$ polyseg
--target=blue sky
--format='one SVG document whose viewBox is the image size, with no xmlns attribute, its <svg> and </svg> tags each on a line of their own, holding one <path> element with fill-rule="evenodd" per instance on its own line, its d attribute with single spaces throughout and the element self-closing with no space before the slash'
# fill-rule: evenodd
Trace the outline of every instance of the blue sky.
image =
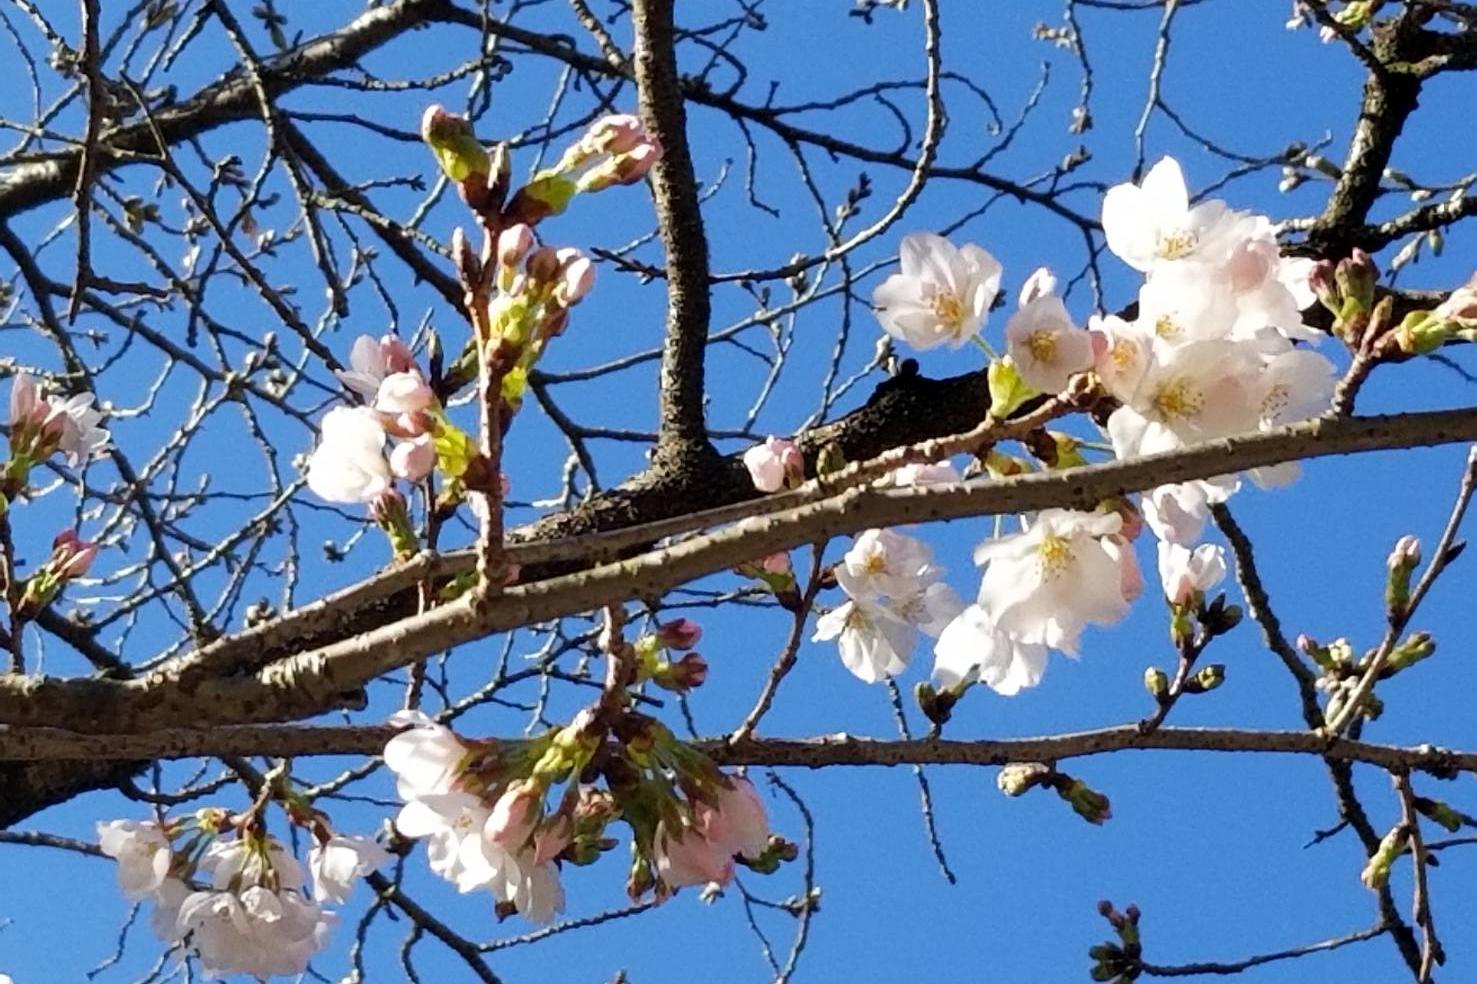
<svg viewBox="0 0 1477 984">
<path fill-rule="evenodd" d="M 995 790 L 993 769 L 930 769 L 939 834 L 958 884 L 941 878 L 922 826 L 916 780 L 906 769 L 783 773 L 814 814 L 816 881 L 824 893 L 796 980 L 1085 981 L 1090 947 L 1110 934 L 1093 909 L 1098 898 L 1141 905 L 1147 959 L 1158 964 L 1234 959 L 1355 931 L 1375 922 L 1374 898 L 1357 881 L 1363 853 L 1350 833 L 1305 849 L 1314 831 L 1337 822 L 1332 789 L 1318 761 L 1133 751 L 1068 767 L 1112 798 L 1114 820 L 1092 828 L 1048 793 L 1008 801 Z M 1383 557 L 1402 533 L 1434 543 L 1454 493 L 1464 448 L 1316 461 L 1295 487 L 1268 494 L 1249 488 L 1232 500 L 1287 631 L 1372 645 L 1383 628 Z M 1075 57 L 1029 35 L 1036 22 L 1060 23 L 1059 4 L 944 4 L 945 63 L 984 86 L 1009 124 L 1046 73 L 1050 78 L 1026 127 L 990 168 L 1018 180 L 1043 172 L 1083 141 L 1094 154 L 1068 204 L 1095 216 L 1102 187 L 1128 176 L 1159 12 L 1080 11 L 1094 75 L 1093 130 L 1080 138 L 1065 130 L 1081 81 Z M 1329 156 L 1340 157 L 1355 115 L 1360 72 L 1345 51 L 1283 28 L 1285 3 L 1191 5 L 1177 19 L 1163 88 L 1172 107 L 1220 145 L 1256 157 L 1330 137 Z M 490 955 L 504 980 L 607 981 L 621 967 L 639 984 L 771 979 L 736 890 L 707 906 L 688 890 L 656 911 Z M 1170 664 L 1165 613 L 1152 588 L 1152 552 L 1139 544 L 1151 589 L 1119 628 L 1089 633 L 1080 664 L 1055 656 L 1041 687 L 1010 700 L 974 690 L 947 729 L 951 737 L 1032 735 L 1118 724 L 1147 714 L 1143 666 Z M 22 984 L 74 981 L 109 954 L 127 910 L 103 861 L 2 845 L 6 888 L 0 906 L 0 969 Z M 920 75 L 921 10 L 879 11 L 869 27 L 838 3 L 776 5 L 742 47 L 751 74 L 743 98 L 759 103 L 775 78 L 778 104 L 825 98 L 874 81 Z M 772 266 L 826 245 L 786 149 L 762 136 L 756 186 L 778 220 L 745 203 L 745 147 L 733 126 L 709 110 L 690 110 L 696 169 L 706 183 L 728 175 L 705 206 L 715 271 Z M 1468 558 L 1437 587 L 1417 621 L 1439 639 L 1438 657 L 1383 687 L 1388 712 L 1366 735 L 1382 742 L 1477 746 L 1467 695 L 1477 686 Z M 737 724 L 783 640 L 788 616 L 749 608 L 699 613 L 711 678 L 691 702 L 699 731 L 717 734 Z M 896 734 L 886 691 L 851 678 L 829 644 L 807 644 L 762 734 Z M 1215 644 L 1208 658 L 1228 665 L 1226 686 L 1176 707 L 1172 724 L 1299 727 L 1295 690 L 1250 623 Z M 600 283 L 544 365 L 554 371 L 581 369 L 660 345 L 663 293 L 602 267 Z M 1070 277 L 1084 260 L 1074 227 L 1003 199 L 954 233 L 988 248 L 1005 263 L 1007 290 L 1043 263 Z M 753 433 L 789 433 L 809 415 L 844 312 L 833 298 L 780 325 L 793 353 Z M 1396 164 L 1422 181 L 1448 182 L 1473 169 L 1464 138 L 1471 82 L 1444 78 L 1430 88 L 1397 153 Z M 655 416 L 654 362 L 593 382 L 554 387 L 563 409 L 587 425 L 650 430 Z M 1450 958 L 1443 981 L 1477 976 L 1477 956 L 1464 917 L 1477 903 L 1474 857 L 1455 849 L 1432 874 L 1434 905 Z M 298 601 L 359 578 L 387 559 L 381 541 L 367 536 L 341 564 L 326 563 L 316 544 L 350 537 L 356 524 L 306 507 Z M 650 231 L 650 202 L 639 188 L 601 195 L 545 229 L 559 243 L 616 247 Z M 1471 404 L 1474 391 L 1448 368 L 1416 363 L 1380 371 L 1360 402 L 1364 412 Z M 511 434 L 509 470 L 519 501 L 556 494 L 564 441 L 531 401 Z M 1280 984 L 1316 979 L 1401 980 L 1405 972 L 1388 940 L 1253 971 L 1250 980 Z M 406 890 L 474 941 L 521 935 L 519 920 L 496 926 L 486 896 L 461 896 L 428 874 L 420 851 L 407 860 Z M 768 367 L 733 346 L 716 346 L 709 361 L 710 428 L 739 429 Z M 184 458 L 181 486 L 208 472 L 218 488 L 261 492 L 261 471 L 237 457 L 244 429 L 222 416 Z M 542 117 L 558 66 L 521 58 L 480 128 L 488 138 L 516 131 Z M 381 77 L 428 75 L 472 54 L 473 34 L 436 27 L 376 53 L 365 64 Z M 891 232 L 862 250 L 857 265 L 889 259 L 905 231 L 944 228 L 986 202 L 980 187 L 938 182 Z M 354 127 L 319 126 L 351 179 L 431 170 L 418 145 L 369 141 Z M 1315 182 L 1282 196 L 1274 167 L 1221 190 L 1232 205 L 1284 218 L 1315 213 L 1328 186 Z M 622 906 L 625 845 L 590 868 L 565 870 L 572 919 Z M 994 144 L 980 101 L 952 85 L 945 163 L 971 162 Z M 144 815 L 141 805 L 96 793 L 29 820 L 26 827 L 88 838 L 95 819 Z M 165 381 L 156 414 L 117 423 L 118 441 L 141 458 L 177 424 L 169 409 L 196 385 L 179 374 Z M 1471 233 L 1455 230 L 1438 261 L 1428 256 L 1400 276 L 1404 286 L 1452 286 L 1477 266 Z M 961 593 L 974 591 L 968 549 L 990 531 L 983 519 L 924 530 Z M 899 136 L 885 109 L 869 104 L 803 120 L 873 146 L 893 147 Z M 1197 188 L 1226 170 L 1157 115 L 1146 130 L 1147 158 L 1176 154 Z M 423 316 L 459 343 L 459 318 L 404 277 L 390 285 L 405 333 Z M 386 331 L 390 313 L 363 289 L 350 316 L 324 337 L 343 359 L 357 334 Z M 380 920 L 366 950 L 369 982 L 401 980 L 397 952 L 407 927 Z M 853 302 L 842 376 L 866 364 L 879 331 L 865 304 L 875 273 Z M 125 351 L 105 393 L 122 406 L 140 400 L 158 360 Z M 491 639 L 458 652 L 445 671 L 459 694 L 483 681 L 502 644 Z M 103 982 L 136 980 L 157 957 L 157 947 L 141 924 Z M 208 27 L 196 56 L 170 77 L 185 91 L 212 77 L 226 40 Z M 174 635 L 167 617 L 151 611 L 121 641 L 129 658 L 149 657 Z M 209 154 L 240 153 L 250 174 L 260 158 L 260 130 L 236 125 L 204 139 Z M 609 485 L 642 466 L 643 442 L 598 442 L 600 476 Z M 516 734 L 529 724 L 525 711 L 488 706 L 463 719 L 468 735 Z M 355 113 L 363 96 L 328 88 L 285 97 L 286 108 Z M 424 980 L 469 981 L 467 970 L 434 942 L 414 950 Z M 375 120 L 412 130 L 427 94 L 376 96 Z M 318 971 L 336 981 L 368 892 L 359 892 Z M 1360 788 L 1377 829 L 1399 814 L 1383 775 L 1360 772 Z M 369 833 L 388 812 L 382 804 L 324 803 L 341 828 Z M 305 318 L 321 314 L 321 285 L 289 254 L 273 268 L 280 282 L 301 281 Z M 903 172 L 870 168 L 874 190 L 859 221 L 872 222 L 902 186 Z M 352 17 L 360 5 L 334 0 L 292 14 L 308 32 Z M 715 328 L 753 315 L 754 300 L 731 286 L 714 294 Z M 808 155 L 832 206 L 859 167 Z M 36 551 L 72 508 L 61 492 L 33 508 Z M 312 443 L 302 426 L 269 414 L 265 426 L 287 459 Z M 977 351 L 926 353 L 923 372 L 949 376 L 981 365 Z M 1128 302 L 1137 282 L 1110 256 L 1103 261 L 1107 307 Z M 274 329 L 269 313 L 244 292 L 230 322 L 248 335 Z M 218 539 L 241 525 L 241 508 L 201 513 L 191 532 Z M 771 900 L 800 891 L 798 867 L 744 885 Z M 581 34 L 561 4 L 520 13 L 521 23 Z M 776 830 L 801 841 L 805 825 L 786 796 L 769 798 Z M 1417 779 L 1417 790 L 1477 813 L 1466 786 Z M 782 959 L 794 920 L 764 910 L 757 917 Z M 424 228 L 443 241 L 462 216 L 455 201 L 433 208 Z M 35 242 L 67 212 L 60 207 L 29 214 L 18 228 Z M 55 368 L 44 348 L 7 328 L 5 350 Z M 69 277 L 69 232 L 41 254 L 53 277 Z M 387 211 L 404 215 L 419 196 L 396 188 L 374 193 Z M 335 775 L 347 762 L 301 761 L 297 773 L 308 782 Z M 261 572 L 243 598 L 281 595 L 282 581 Z M 548 714 L 567 717 L 588 694 L 556 692 Z M 151 275 L 123 254 L 105 256 L 115 277 Z M 24 114 L 28 93 L 0 93 L 6 115 Z M 380 775 L 353 790 L 383 799 L 393 792 Z M 900 682 L 909 691 L 931 662 L 923 652 Z M 399 686 L 376 688 L 374 711 L 394 706 Z M 854 408 L 881 378 L 873 376 L 837 406 Z M 148 190 L 155 175 L 135 169 L 121 187 Z M 52 672 L 79 673 L 66 653 L 53 652 Z M 1093 310 L 1089 292 L 1069 296 L 1074 315 Z M 539 645 L 525 634 L 512 642 L 514 661 Z M 1406 196 L 1390 195 L 1377 216 L 1409 208 Z M 449 86 L 434 96 L 457 109 L 463 90 Z M 1403 907 L 1410 896 L 1403 866 L 1393 881 Z M 744 337 L 763 350 L 771 345 L 762 326 Z M 159 315 L 164 330 L 182 333 L 182 317 Z M 917 93 L 895 96 L 917 119 Z M 284 202 L 261 223 L 291 220 Z M 736 578 L 718 576 L 702 587 L 733 588 Z M 636 256 L 659 262 L 659 248 L 646 244 Z"/>
</svg>

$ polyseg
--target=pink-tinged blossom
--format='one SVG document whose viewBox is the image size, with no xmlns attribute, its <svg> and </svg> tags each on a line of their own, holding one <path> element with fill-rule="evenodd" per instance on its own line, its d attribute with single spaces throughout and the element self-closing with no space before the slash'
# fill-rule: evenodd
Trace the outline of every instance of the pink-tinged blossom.
<svg viewBox="0 0 1477 984">
<path fill-rule="evenodd" d="M 1167 600 L 1176 605 L 1191 603 L 1222 581 L 1226 573 L 1226 567 L 1223 548 L 1217 545 L 1203 544 L 1191 550 L 1182 545 L 1161 540 L 1158 546 L 1158 563 L 1161 582 Z"/>
<path fill-rule="evenodd" d="M 389 456 L 390 471 L 398 478 L 412 482 L 418 482 L 431 472 L 435 464 L 436 454 L 432 439 L 429 434 L 424 434 L 416 438 L 396 443 Z"/>
<path fill-rule="evenodd" d="M 956 468 L 948 461 L 939 462 L 919 462 L 905 464 L 889 472 L 878 484 L 900 487 L 911 487 L 958 482 L 963 478 Z"/>
<path fill-rule="evenodd" d="M 390 854 L 372 839 L 364 836 L 335 834 L 325 843 L 314 842 L 309 854 L 309 868 L 312 878 L 315 897 L 322 901 L 341 903 L 346 901 L 356 882 L 390 860 Z"/>
<path fill-rule="evenodd" d="M 507 861 L 505 849 L 485 839 L 484 831 L 491 812 L 480 799 L 468 793 L 452 792 L 441 794 L 426 794 L 410 800 L 402 807 L 395 820 L 395 827 L 405 838 L 426 840 L 428 863 L 433 872 L 452 882 L 463 893 L 486 887 L 499 877 Z"/>
<path fill-rule="evenodd" d="M 532 780 L 514 782 L 502 794 L 494 804 L 485 826 L 484 833 L 489 840 L 514 852 L 531 843 L 535 830 L 543 818 L 544 791 Z"/>
<path fill-rule="evenodd" d="M 918 636 L 918 629 L 896 614 L 888 607 L 869 600 L 851 600 L 819 617 L 812 641 L 837 640 L 843 665 L 863 682 L 872 683 L 900 674 L 906 667 L 916 645 Z"/>
<path fill-rule="evenodd" d="M 1211 506 L 1225 502 L 1239 489 L 1239 482 L 1233 477 L 1224 477 L 1156 487 L 1143 494 L 1140 505 L 1144 519 L 1157 538 L 1181 544 L 1194 543 L 1199 539 Z"/>
<path fill-rule="evenodd" d="M 941 572 L 932 564 L 932 551 L 922 540 L 888 529 L 869 529 L 858 535 L 836 569 L 837 582 L 852 599 L 872 599 L 884 597 L 896 600 L 909 597 L 919 592 Z"/>
<path fill-rule="evenodd" d="M 96 824 L 99 846 L 103 853 L 116 860 L 118 881 L 123 894 L 130 900 L 148 899 L 158 891 L 169 874 L 172 858 L 169 839 L 158 824 L 150 821 L 113 820 Z"/>
<path fill-rule="evenodd" d="M 1130 602 L 1124 595 L 1125 577 L 1123 554 L 1104 543 L 1103 538 L 1119 533 L 1122 518 L 1116 513 L 1088 513 L 1052 509 L 1041 511 L 1022 533 L 985 541 L 975 550 L 975 562 L 985 566 L 978 600 L 996 626 L 1012 638 L 1028 643 L 1039 643 L 1076 656 L 1081 630 L 1088 624 L 1108 625 L 1118 622 L 1126 613 Z"/>
<path fill-rule="evenodd" d="M 1024 303 L 1007 322 L 1005 332 L 1008 351 L 1020 377 L 1026 384 L 1041 392 L 1055 394 L 1064 390 L 1071 375 L 1091 369 L 1094 363 L 1093 339 L 1088 332 L 1074 324 L 1060 297 L 1045 292 Z"/>
<path fill-rule="evenodd" d="M 658 876 L 667 887 L 673 890 L 692 885 L 703 885 L 711 883 L 726 884 L 731 880 L 734 870 L 733 852 L 725 844 L 708 839 L 700 828 L 688 827 L 673 831 L 664 819 L 658 825 L 653 841 L 653 855 Z"/>
<path fill-rule="evenodd" d="M 334 373 L 342 383 L 369 402 L 375 401 L 385 378 L 391 374 L 411 371 L 415 365 L 409 349 L 398 336 L 387 334 L 378 339 L 368 336 L 358 336 L 350 352 L 350 369 L 338 370 Z"/>
<path fill-rule="evenodd" d="M 1131 399 L 1137 391 L 1140 383 L 1150 364 L 1153 336 L 1144 331 L 1137 323 L 1131 323 L 1112 315 L 1094 317 L 1090 323 L 1090 332 L 1094 337 L 1095 369 L 1106 391 L 1121 402 Z"/>
<path fill-rule="evenodd" d="M 752 859 L 758 858 L 767 848 L 770 832 L 766 811 L 758 791 L 748 779 L 740 776 L 729 776 L 731 787 L 720 789 L 713 805 L 713 813 L 708 816 L 708 836 L 725 842 L 732 847 L 732 854 Z"/>
<path fill-rule="evenodd" d="M 972 243 L 957 248 L 940 235 L 919 232 L 904 237 L 900 251 L 900 272 L 887 278 L 873 293 L 873 304 L 883 328 L 890 336 L 922 351 L 944 345 L 957 349 L 978 334 L 999 291 L 1002 267 L 992 255 Z"/>
<path fill-rule="evenodd" d="M 316 494 L 330 502 L 350 503 L 371 501 L 391 486 L 392 476 L 383 454 L 385 435 L 373 411 L 365 407 L 341 407 L 332 408 L 321 422 L 321 441 L 308 461 L 307 483 Z"/>
<path fill-rule="evenodd" d="M 632 114 L 610 114 L 594 121 L 582 137 L 581 146 L 591 153 L 625 154 L 650 143 L 651 139 L 640 119 Z"/>
<path fill-rule="evenodd" d="M 387 414 L 412 414 L 434 407 L 437 403 L 435 395 L 430 386 L 417 370 L 413 369 L 408 371 L 391 373 L 382 380 L 374 399 L 374 409 Z"/>
<path fill-rule="evenodd" d="M 765 573 L 773 575 L 782 575 L 791 573 L 793 569 L 789 553 L 781 551 L 769 555 L 762 560 L 761 565 Z"/>
<path fill-rule="evenodd" d="M 1477 273 L 1470 280 L 1456 290 L 1434 310 L 1435 317 L 1456 324 L 1462 328 L 1477 328 Z"/>
<path fill-rule="evenodd" d="M 762 443 L 749 448 L 743 455 L 744 464 L 756 489 L 766 493 L 778 491 L 783 488 L 799 484 L 804 479 L 804 458 L 794 441 L 770 436 Z"/>
<path fill-rule="evenodd" d="M 1023 642 L 1000 630 L 984 607 L 976 604 L 967 607 L 944 629 L 935 646 L 934 680 L 942 687 L 952 687 L 962 682 L 973 672 L 983 684 L 1005 696 L 1013 696 L 1023 689 L 1037 685 L 1044 674 L 1048 656 L 1045 644 Z"/>
</svg>

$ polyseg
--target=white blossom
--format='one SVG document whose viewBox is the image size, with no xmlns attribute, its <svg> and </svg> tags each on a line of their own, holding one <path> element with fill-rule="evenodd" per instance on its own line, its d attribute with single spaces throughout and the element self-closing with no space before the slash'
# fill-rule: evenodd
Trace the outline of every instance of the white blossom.
<svg viewBox="0 0 1477 984">
<path fill-rule="evenodd" d="M 1121 184 L 1109 189 L 1103 201 L 1102 224 L 1109 249 L 1132 267 L 1146 273 L 1163 264 L 1181 261 L 1216 264 L 1224 261 L 1229 253 L 1229 214 L 1223 202 L 1214 199 L 1191 207 L 1182 171 L 1177 162 L 1167 157 L 1160 160 L 1144 177 L 1140 185 Z"/>
<path fill-rule="evenodd" d="M 804 469 L 804 459 L 798 447 L 793 441 L 770 436 L 762 443 L 749 448 L 743 455 L 744 464 L 756 489 L 766 493 L 779 491 L 788 484 L 803 479 Z"/>
<path fill-rule="evenodd" d="M 387 741 L 383 754 L 384 763 L 396 776 L 398 794 L 404 800 L 411 800 L 424 795 L 443 794 L 452 791 L 459 766 L 469 750 L 450 729 L 435 722 L 421 711 L 403 711 L 391 716 L 389 724 L 411 726 Z"/>
<path fill-rule="evenodd" d="M 922 590 L 939 573 L 932 563 L 932 551 L 922 540 L 888 529 L 868 529 L 858 536 L 836 569 L 837 582 L 852 599 L 872 599 L 884 597 L 896 600 L 907 598 Z"/>
<path fill-rule="evenodd" d="M 199 891 L 182 901 L 176 928 L 198 954 L 205 976 L 213 977 L 236 973 L 265 978 L 275 975 L 301 975 L 312 956 L 326 945 L 328 933 L 337 917 L 290 889 L 273 890 L 258 884 L 239 891 Z"/>
<path fill-rule="evenodd" d="M 822 616 L 817 621 L 813 641 L 837 640 L 843 665 L 857 677 L 867 683 L 874 683 L 899 674 L 905 669 L 917 642 L 918 630 L 887 607 L 873 601 L 852 599 Z"/>
<path fill-rule="evenodd" d="M 1221 582 L 1226 573 L 1226 568 L 1223 548 L 1217 545 L 1203 544 L 1191 550 L 1182 545 L 1161 540 L 1158 545 L 1158 563 L 1161 582 L 1166 598 L 1173 604 L 1185 604 L 1197 595 L 1202 595 Z"/>
<path fill-rule="evenodd" d="M 873 303 L 885 332 L 921 351 L 944 345 L 957 349 L 979 332 L 999 290 L 1002 268 L 993 256 L 973 243 L 956 248 L 944 237 L 930 233 L 913 233 L 903 238 L 900 251 L 900 272 L 889 277 L 874 290 Z"/>
<path fill-rule="evenodd" d="M 390 854 L 372 839 L 364 836 L 350 836 L 334 834 L 326 843 L 314 842 L 309 854 L 309 867 L 312 877 L 315 897 L 322 901 L 341 903 L 347 899 L 356 881 L 389 861 Z"/>
<path fill-rule="evenodd" d="M 390 487 L 392 476 L 383 454 L 385 434 L 373 412 L 365 407 L 340 407 L 332 408 L 322 421 L 320 444 L 309 459 L 307 477 L 308 486 L 322 498 L 331 502 L 369 502 Z"/>
<path fill-rule="evenodd" d="M 942 687 L 952 687 L 966 679 L 971 672 L 977 672 L 979 681 L 1002 695 L 1010 696 L 1039 683 L 1047 663 L 1047 648 L 1044 644 L 1024 642 L 1000 630 L 983 606 L 976 604 L 967 607 L 944 629 L 935 646 L 934 680 Z"/>
<path fill-rule="evenodd" d="M 1145 521 L 1158 539 L 1181 544 L 1193 543 L 1199 539 L 1211 506 L 1227 501 L 1239 488 L 1239 482 L 1233 477 L 1224 477 L 1160 486 L 1146 492 L 1141 499 L 1140 508 Z"/>
<path fill-rule="evenodd" d="M 1123 566 L 1133 554 L 1106 547 L 1101 538 L 1118 533 L 1122 520 L 1117 513 L 1086 513 L 1056 509 L 1041 511 L 1022 533 L 984 541 L 975 551 L 975 562 L 986 566 L 977 599 L 997 628 L 1020 642 L 1043 644 L 1075 656 L 1081 631 L 1088 624 L 1112 625 L 1126 614 L 1129 602 L 1123 591 L 1128 578 Z"/>
<path fill-rule="evenodd" d="M 1064 390 L 1070 377 L 1094 366 L 1092 335 L 1074 324 L 1060 297 L 1047 292 L 1024 303 L 1007 322 L 1005 333 L 1009 354 L 1022 381 L 1039 391 L 1054 394 Z"/>
<path fill-rule="evenodd" d="M 159 825 L 151 821 L 115 820 L 97 823 L 99 846 L 103 853 L 117 860 L 117 880 L 126 898 L 137 900 L 148 898 L 159 890 L 169 873 L 172 857 L 169 840 Z"/>
</svg>

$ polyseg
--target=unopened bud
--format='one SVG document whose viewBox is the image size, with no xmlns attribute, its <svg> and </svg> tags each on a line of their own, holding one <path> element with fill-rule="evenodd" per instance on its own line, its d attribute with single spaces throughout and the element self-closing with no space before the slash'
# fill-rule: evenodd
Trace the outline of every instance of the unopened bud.
<svg viewBox="0 0 1477 984">
<path fill-rule="evenodd" d="M 1462 814 L 1443 801 L 1416 796 L 1413 801 L 1418 812 L 1427 817 L 1451 833 L 1455 833 L 1462 827 L 1464 820 Z"/>
<path fill-rule="evenodd" d="M 1410 667 L 1433 654 L 1437 645 L 1429 632 L 1421 631 L 1412 634 L 1392 650 L 1385 665 L 1385 675 L 1392 675 Z"/>
<path fill-rule="evenodd" d="M 1387 885 L 1391 868 L 1396 859 L 1405 851 L 1410 832 L 1404 823 L 1399 823 L 1385 835 L 1362 871 L 1360 877 L 1364 885 L 1372 890 L 1379 890 Z"/>
<path fill-rule="evenodd" d="M 1003 767 L 997 776 L 997 785 L 1001 792 L 1008 796 L 1017 797 L 1035 787 L 1050 781 L 1053 775 L 1052 770 L 1046 765 L 1039 763 L 1012 763 Z"/>
<path fill-rule="evenodd" d="M 1081 780 L 1063 776 L 1068 781 L 1057 784 L 1058 794 L 1071 805 L 1074 811 L 1085 820 L 1096 825 L 1101 825 L 1111 818 L 1111 805 L 1106 796 L 1090 788 Z"/>
<path fill-rule="evenodd" d="M 915 687 L 915 698 L 923 715 L 936 725 L 941 726 L 951 719 L 953 708 L 959 700 L 959 694 L 949 689 L 940 692 L 927 681 L 920 681 Z"/>
<path fill-rule="evenodd" d="M 1395 330 L 1394 339 L 1399 351 L 1408 356 L 1425 355 L 1437 350 L 1451 338 L 1456 325 L 1441 318 L 1431 311 L 1413 311 L 1405 316 Z"/>
<path fill-rule="evenodd" d="M 1454 292 L 1435 309 L 1434 313 L 1442 319 L 1453 323 L 1462 328 L 1477 328 L 1477 273 L 1468 282 Z"/>
<path fill-rule="evenodd" d="M 667 648 L 683 651 L 693 648 L 702 637 L 702 627 L 695 621 L 685 618 L 679 618 L 661 625 L 657 630 L 656 638 L 661 645 Z"/>
<path fill-rule="evenodd" d="M 1168 675 L 1159 667 L 1149 666 L 1144 673 L 1144 684 L 1147 691 L 1156 702 L 1161 702 L 1168 698 L 1169 684 Z"/>
<path fill-rule="evenodd" d="M 1223 664 L 1209 664 L 1201 668 L 1185 681 L 1183 690 L 1187 693 L 1195 694 L 1204 693 L 1219 687 L 1225 681 L 1225 668 Z"/>
<path fill-rule="evenodd" d="M 700 686 L 705 682 L 708 670 L 708 663 L 698 652 L 687 652 L 680 661 L 660 664 L 652 673 L 652 681 L 664 689 L 682 694 Z"/>
<path fill-rule="evenodd" d="M 1410 599 L 1410 584 L 1413 571 L 1420 564 L 1421 554 L 1419 539 L 1407 534 L 1398 540 L 1387 559 L 1387 578 L 1385 594 L 1387 612 L 1391 618 L 1398 618 L 1404 613 Z"/>
</svg>

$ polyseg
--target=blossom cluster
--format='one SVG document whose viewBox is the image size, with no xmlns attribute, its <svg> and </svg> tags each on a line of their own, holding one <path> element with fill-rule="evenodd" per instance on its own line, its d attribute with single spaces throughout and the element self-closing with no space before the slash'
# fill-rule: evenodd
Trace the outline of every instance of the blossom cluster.
<svg viewBox="0 0 1477 984">
<path fill-rule="evenodd" d="M 388 853 L 369 838 L 337 835 L 322 829 L 309 854 L 308 873 L 286 847 L 250 821 L 237 823 L 224 811 L 210 809 L 185 820 L 147 821 L 115 820 L 97 824 L 101 851 L 116 860 L 119 885 L 128 899 L 152 902 L 151 928 L 163 942 L 197 956 L 207 977 L 239 973 L 259 977 L 303 974 L 312 956 L 322 950 L 338 917 L 322 903 L 345 901 L 356 880 L 388 861 Z"/>
<path fill-rule="evenodd" d="M 1144 276 L 1134 319 L 1096 314 L 1083 326 L 1074 320 L 1045 267 L 1028 276 L 1004 329 L 1005 354 L 990 363 L 991 414 L 1001 419 L 1032 397 L 1088 394 L 1109 410 L 1104 431 L 1119 459 L 1175 450 L 1196 442 L 1257 432 L 1307 418 L 1328 406 L 1335 366 L 1309 347 L 1324 336 L 1304 323 L 1302 312 L 1314 304 L 1318 271 L 1310 261 L 1281 256 L 1272 222 L 1214 199 L 1192 204 L 1179 164 L 1165 157 L 1139 183 L 1114 186 L 1104 198 L 1102 221 L 1108 248 Z M 1143 588 L 1132 544 L 1145 526 L 1158 538 L 1161 584 L 1173 611 L 1194 613 L 1226 571 L 1221 547 L 1197 544 L 1211 507 L 1240 488 L 1236 474 L 1150 489 L 1137 503 L 1115 499 L 1090 512 L 1051 509 L 1021 519 L 1021 531 L 985 540 L 974 553 L 984 571 L 974 604 L 958 604 L 922 544 L 895 532 L 871 529 L 858 536 L 834 573 L 848 600 L 819 618 L 815 639 L 837 639 L 845 666 L 868 683 L 899 674 L 921 633 L 937 636 L 935 679 L 956 690 L 977 679 L 1005 695 L 1039 683 L 1050 649 L 1077 656 L 1084 627 L 1117 623 Z M 872 301 L 886 334 L 919 350 L 976 342 L 993 353 L 980 335 L 1001 288 L 1002 266 L 987 250 L 916 232 L 901 243 L 899 270 L 876 288 Z M 756 489 L 772 492 L 804 475 L 804 460 L 782 461 L 787 445 L 772 438 L 744 454 Z M 1085 462 L 1073 437 L 1048 434 L 1056 444 L 1047 454 L 1028 444 L 1047 468 Z M 1032 466 L 992 450 L 982 463 L 992 475 L 1015 474 Z M 1259 486 L 1279 485 L 1297 476 L 1295 464 L 1250 471 Z M 1445 334 L 1461 330 L 1454 309 L 1430 313 Z"/>
<path fill-rule="evenodd" d="M 11 458 L 7 468 L 6 479 L 23 481 L 27 470 L 60 452 L 73 467 L 105 449 L 110 441 L 109 432 L 101 426 L 103 415 L 94 405 L 95 396 L 89 392 L 67 397 L 45 393 L 29 373 L 19 372 L 13 378 L 9 404 L 9 439 Z"/>
<path fill-rule="evenodd" d="M 794 857 L 794 846 L 771 834 L 763 802 L 747 778 L 725 774 L 656 721 L 629 711 L 607 725 L 589 708 L 563 727 L 523 741 L 471 741 L 418 712 L 401 712 L 391 722 L 408 727 L 389 741 L 383 753 L 404 803 L 394 823 L 401 836 L 425 840 L 430 868 L 462 892 L 488 891 L 500 916 L 516 913 L 543 924 L 565 909 L 560 866 L 589 864 L 617 844 L 606 828 L 619 819 L 633 830 L 633 861 L 627 888 L 633 901 L 653 890 L 659 900 L 686 886 L 729 883 L 738 863 L 765 872 Z M 647 659 L 660 647 L 682 648 L 696 641 L 693 624 L 686 622 L 637 644 Z M 597 773 L 606 777 L 608 790 L 590 780 Z"/>
</svg>

